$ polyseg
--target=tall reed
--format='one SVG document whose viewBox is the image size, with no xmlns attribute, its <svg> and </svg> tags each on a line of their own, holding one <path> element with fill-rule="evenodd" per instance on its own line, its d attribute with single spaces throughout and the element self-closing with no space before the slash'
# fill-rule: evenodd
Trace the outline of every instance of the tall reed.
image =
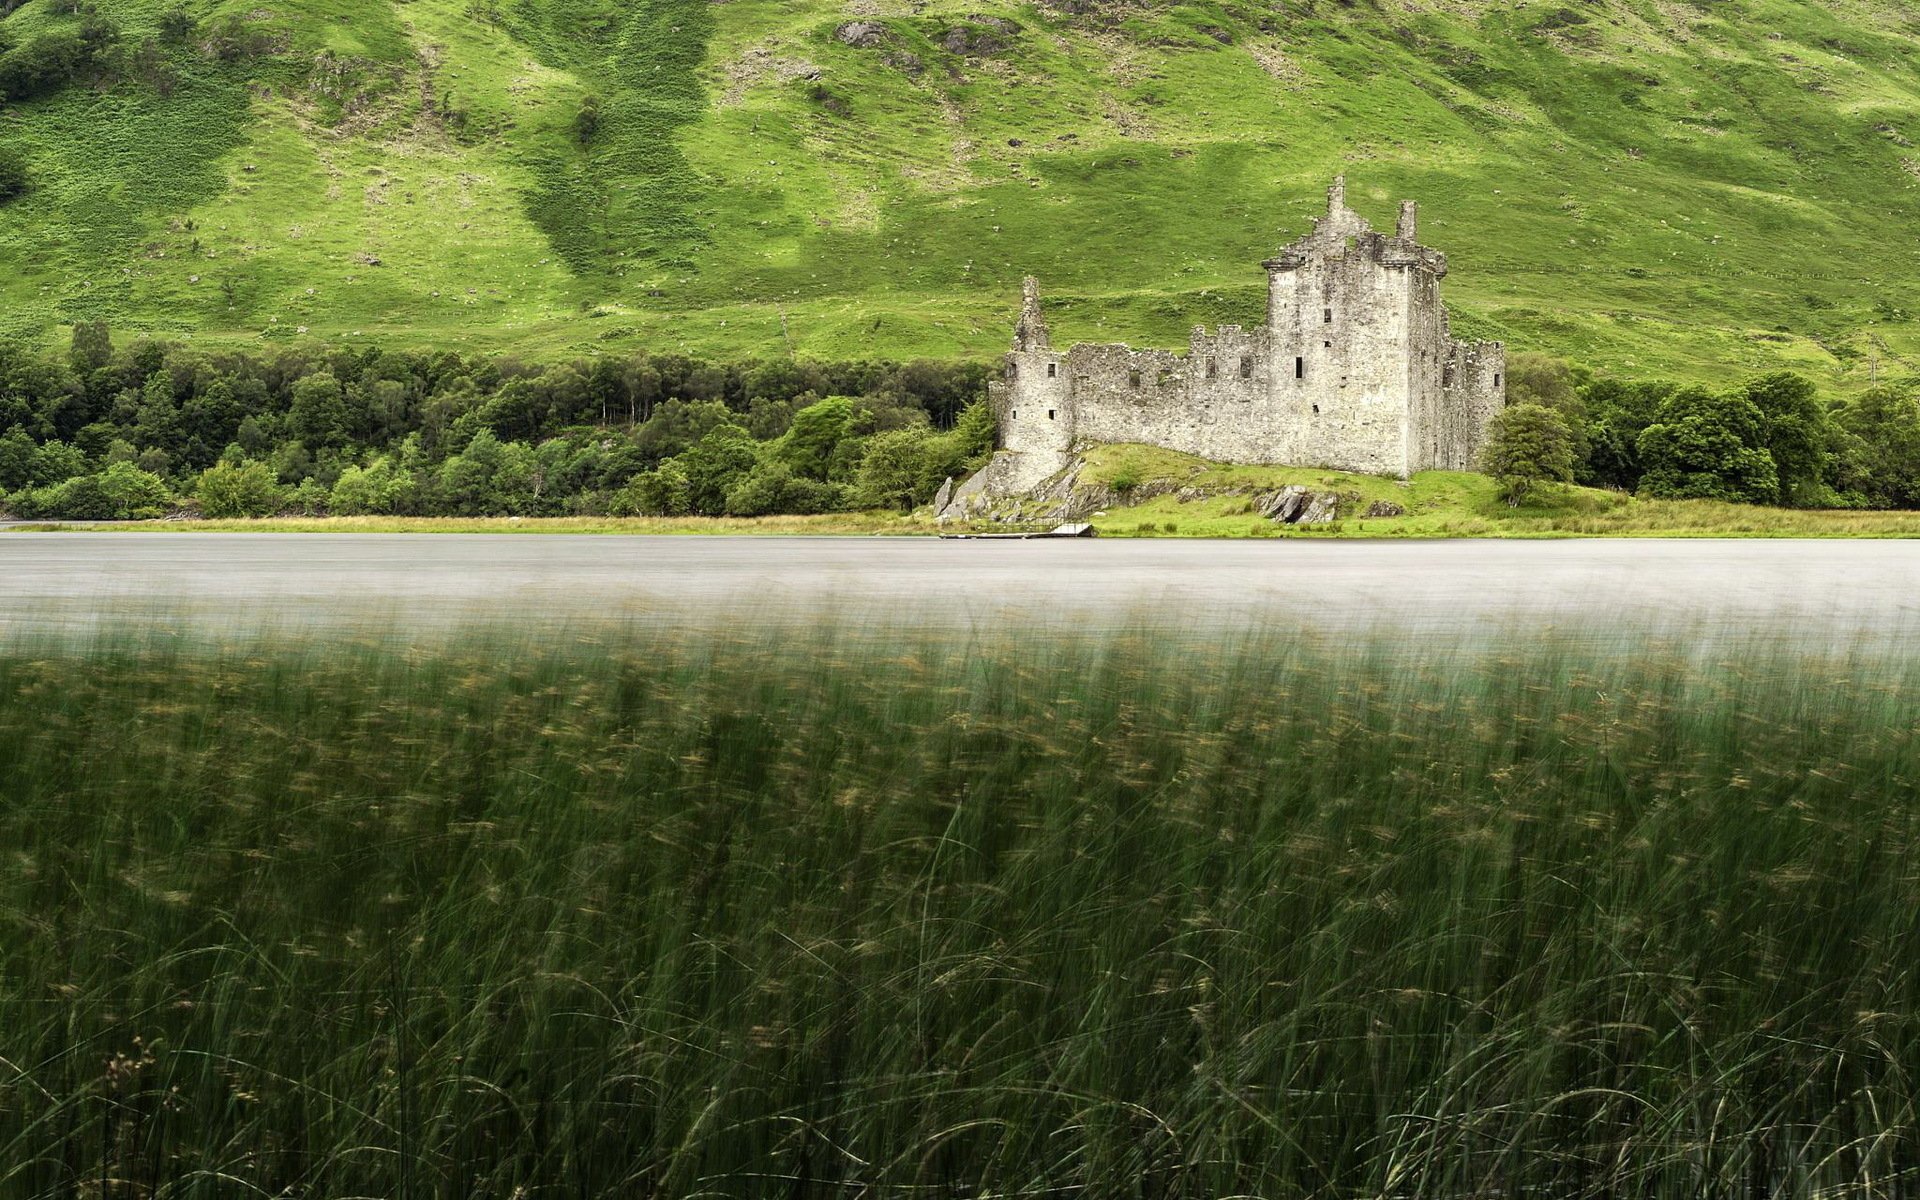
<svg viewBox="0 0 1920 1200">
<path fill-rule="evenodd" d="M 161 648 L 133 639 L 0 657 L 0 1196 L 1628 1196 L 1887 1195 L 1920 1191 L 1913 1071 L 1920 1067 L 1920 837 L 1913 667 L 1892 658 L 1808 658 L 1761 644 L 1714 664 L 1684 653 L 1532 647 L 1504 655 L 1246 641 L 880 639 L 827 631 L 800 640 L 617 638 L 534 653 L 481 639 L 439 647 Z"/>
</svg>

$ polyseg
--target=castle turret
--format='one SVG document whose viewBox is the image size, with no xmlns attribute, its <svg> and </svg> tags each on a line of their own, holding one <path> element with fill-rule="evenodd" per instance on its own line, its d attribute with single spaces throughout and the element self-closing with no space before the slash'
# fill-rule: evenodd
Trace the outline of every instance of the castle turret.
<svg viewBox="0 0 1920 1200">
<path fill-rule="evenodd" d="M 1401 201 L 1395 235 L 1398 239 L 1409 242 L 1417 242 L 1417 205 L 1414 200 Z"/>
<path fill-rule="evenodd" d="M 1040 304 L 1038 280 L 1028 275 L 1023 281 L 1023 304 L 1013 338 L 1013 349 L 1017 351 L 1051 350 L 1050 335 Z"/>
</svg>

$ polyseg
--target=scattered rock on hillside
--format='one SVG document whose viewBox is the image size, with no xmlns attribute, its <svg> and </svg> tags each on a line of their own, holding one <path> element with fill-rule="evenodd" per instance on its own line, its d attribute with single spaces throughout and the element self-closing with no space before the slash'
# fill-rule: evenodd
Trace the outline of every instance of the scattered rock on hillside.
<svg viewBox="0 0 1920 1200">
<path fill-rule="evenodd" d="M 1292 523 L 1306 506 L 1308 494 L 1305 488 L 1298 485 L 1290 485 L 1277 492 L 1255 498 L 1255 508 L 1262 516 L 1284 523 Z"/>
<path fill-rule="evenodd" d="M 834 32 L 834 37 L 843 44 L 855 48 L 867 49 L 876 47 L 885 40 L 887 32 L 886 27 L 881 23 L 869 21 L 855 21 L 842 24 Z"/>
<path fill-rule="evenodd" d="M 1275 492 L 1255 497 L 1254 502 L 1255 511 L 1276 522 L 1286 524 L 1320 524 L 1337 520 L 1342 504 L 1358 499 L 1331 492 L 1313 492 L 1300 485 L 1290 485 Z"/>
<path fill-rule="evenodd" d="M 938 43 L 946 52 L 973 57 L 987 56 L 1001 53 L 1009 48 L 1011 37 L 1019 32 L 1020 26 L 1005 18 L 973 17 L 969 25 L 952 27 L 940 36 Z"/>
<path fill-rule="evenodd" d="M 785 84 L 798 80 L 819 81 L 823 69 L 809 61 L 779 56 L 763 46 L 746 50 L 740 58 L 722 68 L 729 85 L 718 101 L 721 108 L 730 108 L 743 103 L 748 91 L 765 78 L 774 78 Z"/>
<path fill-rule="evenodd" d="M 1315 524 L 1332 522 L 1338 518 L 1339 497 L 1331 493 L 1318 493 L 1313 495 L 1306 508 L 1294 523 L 1299 524 Z"/>
<path fill-rule="evenodd" d="M 1395 517 L 1405 515 L 1403 507 L 1393 502 L 1384 500 L 1376 500 L 1367 509 L 1363 515 L 1372 518 Z"/>
</svg>

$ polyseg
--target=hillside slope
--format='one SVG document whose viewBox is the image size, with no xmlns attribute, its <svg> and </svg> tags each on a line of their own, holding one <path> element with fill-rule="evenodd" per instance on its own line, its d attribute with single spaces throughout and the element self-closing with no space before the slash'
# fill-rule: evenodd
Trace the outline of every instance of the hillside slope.
<svg viewBox="0 0 1920 1200">
<path fill-rule="evenodd" d="M 1424 238 L 1450 255 L 1449 297 L 1462 330 L 1632 373 L 1717 374 L 1786 364 L 1849 387 L 1920 368 L 1920 116 L 1920 19 L 1898 3 L 1638 0 L 1502 4 L 1465 0 L 1148 4 L 1122 0 L 843 0 L 189 0 L 185 30 L 167 0 L 98 0 L 120 35 L 111 67 L 0 111 L 0 143 L 24 157 L 34 186 L 0 211 L 0 332 L 50 340 L 75 319 L 224 343 L 365 339 L 533 354 L 649 348 L 736 354 L 985 355 L 1004 346 L 1023 272 L 1042 277 L 1058 336 L 1178 346 L 1192 323 L 1259 319 L 1262 258 L 1305 227 L 1331 174 L 1346 171 L 1353 206 L 1383 222 L 1400 195 L 1422 201 Z M 66 0 L 29 0 L 0 23 L 17 48 L 79 25 Z"/>
</svg>

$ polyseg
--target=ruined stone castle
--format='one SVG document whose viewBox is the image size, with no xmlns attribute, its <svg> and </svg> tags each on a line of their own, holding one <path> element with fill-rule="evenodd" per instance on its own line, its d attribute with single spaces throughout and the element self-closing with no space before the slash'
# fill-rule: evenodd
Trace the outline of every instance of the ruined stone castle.
<svg viewBox="0 0 1920 1200">
<path fill-rule="evenodd" d="M 1404 201 L 1392 236 L 1377 232 L 1345 203 L 1343 178 L 1330 188 L 1327 211 L 1306 234 L 1264 264 L 1269 280 L 1266 320 L 1260 327 L 1194 328 L 1186 354 L 1084 343 L 1060 352 L 1051 343 L 1034 279 L 1026 280 L 1024 303 L 1002 378 L 989 386 L 1003 452 L 962 491 L 991 496 L 1022 492 L 1063 469 L 1075 447 L 1096 443 L 1147 443 L 1226 462 L 1307 465 L 1402 477 L 1427 469 L 1472 469 L 1491 418 L 1504 405 L 1503 345 L 1452 339 L 1438 284 L 1448 271 L 1444 255 L 1417 243 L 1415 204 Z"/>
</svg>

